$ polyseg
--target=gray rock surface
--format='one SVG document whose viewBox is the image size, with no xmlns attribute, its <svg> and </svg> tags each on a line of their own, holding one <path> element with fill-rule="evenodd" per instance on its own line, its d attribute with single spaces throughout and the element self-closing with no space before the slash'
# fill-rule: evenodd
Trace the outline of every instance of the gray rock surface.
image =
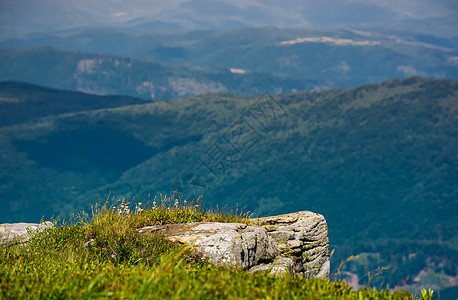
<svg viewBox="0 0 458 300">
<path fill-rule="evenodd" d="M 139 233 L 143 234 L 147 233 L 156 232 L 161 233 L 171 240 L 187 244 L 196 247 L 197 251 L 202 255 L 202 258 L 208 259 L 211 263 L 220 265 L 221 264 L 233 267 L 238 267 L 244 269 L 248 269 L 254 266 L 260 262 L 272 260 L 281 252 L 263 228 L 251 226 L 245 224 L 239 223 L 195 222 L 197 223 L 174 224 L 150 226 L 139 229 Z"/>
<path fill-rule="evenodd" d="M 25 243 L 30 239 L 32 234 L 38 230 L 43 230 L 50 227 L 54 226 L 53 222 L 47 221 L 39 224 L 35 223 L 8 223 L 0 224 L 0 245 L 4 245 L 13 243 L 17 243 L 21 244 Z"/>
<path fill-rule="evenodd" d="M 201 256 L 214 264 L 240 268 L 250 270 L 251 272 L 266 271 L 272 274 L 283 274 L 287 272 L 306 278 L 328 278 L 330 273 L 329 246 L 328 234 L 326 221 L 322 215 L 311 212 L 304 211 L 295 213 L 264 218 L 250 219 L 252 227 L 241 223 L 214 223 L 202 222 L 149 226 L 138 229 L 139 234 L 146 234 L 154 232 L 162 234 L 172 241 L 176 241 L 193 246 Z"/>
<path fill-rule="evenodd" d="M 305 211 L 300 212 L 270 217 L 252 219 L 253 224 L 266 229 L 269 236 L 276 242 L 281 253 L 277 259 L 282 258 L 289 258 L 292 262 L 292 273 L 297 274 L 306 278 L 329 278 L 330 272 L 329 241 L 327 224 L 325 218 L 321 215 L 316 213 Z M 284 264 L 284 260 L 283 263 L 277 263 L 277 268 Z M 276 264 L 275 260 L 271 265 L 271 266 Z"/>
</svg>

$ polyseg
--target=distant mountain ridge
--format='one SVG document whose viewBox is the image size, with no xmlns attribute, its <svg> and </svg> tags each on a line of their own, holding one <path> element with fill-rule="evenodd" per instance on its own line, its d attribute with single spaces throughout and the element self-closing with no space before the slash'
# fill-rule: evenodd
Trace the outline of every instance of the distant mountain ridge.
<svg viewBox="0 0 458 300">
<path fill-rule="evenodd" d="M 317 28 L 333 28 L 337 27 L 372 28 L 377 31 L 379 27 L 394 29 L 410 30 L 416 32 L 427 32 L 443 36 L 456 36 L 457 18 L 457 7 L 453 1 L 443 1 L 436 3 L 427 1 L 415 2 L 407 2 L 397 6 L 393 1 L 389 3 L 374 1 L 347 1 L 328 0 L 317 2 L 289 1 L 285 2 L 261 1 L 237 2 L 226 0 L 179 0 L 168 3 L 133 3 L 122 1 L 100 3 L 92 9 L 87 9 L 86 4 L 81 2 L 65 2 L 57 1 L 30 3 L 26 8 L 17 3 L 5 5 L 0 23 L 1 28 L 0 39 L 24 35 L 35 36 L 43 32 L 54 32 L 56 28 L 67 30 L 82 26 L 114 27 L 119 30 L 132 31 L 139 35 L 158 31 L 167 33 L 177 31 L 251 28 L 268 26 L 297 28 L 307 26 Z"/>
<path fill-rule="evenodd" d="M 216 69 L 175 65 L 112 55 L 91 53 L 75 52 L 60 50 L 48 47 L 23 49 L 0 49 L 0 80 L 11 80 L 28 82 L 53 88 L 65 89 L 100 95 L 125 95 L 138 97 L 152 101 L 172 99 L 178 97 L 220 92 L 225 93 L 252 95 L 259 95 L 265 92 L 274 93 L 287 93 L 335 87 L 336 83 L 331 80 L 299 75 L 284 75 L 261 73 L 229 68 L 220 68 Z"/>
<path fill-rule="evenodd" d="M 315 78 L 318 82 L 317 87 L 335 87 L 344 88 L 362 84 L 415 75 L 441 78 L 458 79 L 458 41 L 456 37 L 444 37 L 440 35 L 382 29 L 313 29 L 295 28 L 280 29 L 272 27 L 260 28 L 182 32 L 173 34 L 146 33 L 137 34 L 133 31 L 99 28 L 84 29 L 0 42 L 0 47 L 9 48 L 25 48 L 50 46 L 66 50 L 120 55 L 142 60 L 149 59 L 160 62 L 213 69 L 242 69 L 248 72 L 279 74 L 286 76 L 298 76 L 306 79 Z M 265 85 L 282 86 L 279 82 L 272 81 Z M 335 84 L 322 83 L 323 78 Z M 196 80 L 201 81 L 201 77 L 197 76 Z"/>
</svg>

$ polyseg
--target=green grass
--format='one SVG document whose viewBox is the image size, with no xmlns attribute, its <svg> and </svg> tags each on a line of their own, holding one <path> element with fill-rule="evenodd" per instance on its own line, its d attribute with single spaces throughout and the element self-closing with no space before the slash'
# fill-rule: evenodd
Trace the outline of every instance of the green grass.
<svg viewBox="0 0 458 300">
<path fill-rule="evenodd" d="M 171 203 L 169 198 L 165 197 L 158 206 L 155 202 L 147 208 L 138 203 L 135 208 L 129 208 L 128 203 L 121 202 L 116 206 L 103 205 L 94 207 L 91 218 L 84 212 L 76 216 L 76 224 L 70 225 L 66 222 L 44 231 L 36 234 L 25 246 L 11 245 L 0 248 L 0 299 L 87 299 L 91 298 L 138 299 L 329 299 L 414 299 L 413 295 L 405 291 L 390 293 L 386 290 L 364 289 L 354 291 L 342 281 L 333 282 L 323 279 L 302 280 L 289 275 L 281 277 L 275 277 L 262 273 L 252 274 L 246 271 L 213 266 L 193 255 L 191 249 L 169 241 L 159 235 L 138 235 L 136 229 L 145 225 L 201 221 L 238 222 L 250 223 L 248 215 L 237 211 L 205 211 L 200 205 L 175 202 Z M 432 299 L 431 295 L 425 291 L 421 299 Z"/>
</svg>

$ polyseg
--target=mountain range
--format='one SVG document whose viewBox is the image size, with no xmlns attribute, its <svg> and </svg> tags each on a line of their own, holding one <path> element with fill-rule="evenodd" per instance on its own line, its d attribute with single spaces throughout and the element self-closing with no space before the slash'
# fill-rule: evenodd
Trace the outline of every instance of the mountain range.
<svg viewBox="0 0 458 300">
<path fill-rule="evenodd" d="M 179 96 L 194 95 L 212 92 L 224 92 L 248 95 L 259 95 L 266 91 L 270 93 L 286 93 L 331 88 L 343 88 L 390 79 L 415 75 L 441 78 L 458 79 L 458 38 L 439 35 L 383 29 L 362 30 L 350 29 L 300 29 L 264 27 L 247 29 L 180 32 L 167 34 L 151 33 L 137 34 L 131 31 L 98 28 L 78 29 L 5 40 L 1 42 L 0 80 L 20 80 L 56 88 L 62 88 L 104 94 L 109 93 L 130 95 L 144 98 L 169 99 Z M 53 50 L 47 46 L 66 51 Z"/>
<path fill-rule="evenodd" d="M 456 2 L 452 0 L 433 1 L 427 0 L 415 1 L 373 0 L 369 1 L 357 0 L 348 1 L 332 0 L 313 1 L 307 0 L 292 0 L 281 2 L 258 0 L 233 1 L 227 0 L 176 0 L 168 2 L 133 1 L 121 0 L 113 1 L 105 0 L 91 6 L 87 0 L 71 0 L 63 2 L 58 0 L 48 0 L 44 2 L 14 2 L 8 1 L 1 3 L 0 18 L 0 39 L 13 36 L 27 35 L 85 26 L 111 27 L 144 33 L 153 31 L 170 32 L 193 30 L 233 29 L 268 26 L 281 27 L 315 27 L 330 28 L 334 27 L 385 28 L 398 29 L 439 34 L 443 36 L 456 36 L 458 9 Z"/>
<path fill-rule="evenodd" d="M 127 202 L 151 205 L 170 195 L 170 205 L 198 205 L 208 210 L 247 211 L 254 217 L 308 210 L 323 214 L 328 221 L 333 279 L 346 279 L 355 290 L 362 286 L 418 291 L 432 288 L 440 300 L 458 298 L 458 134 L 458 34 L 458 5 L 456 1 L 408 0 L 327 0 L 317 1 L 215 0 L 131 1 L 48 0 L 44 1 L 0 1 L 0 222 L 35 222 L 57 218 L 57 222 L 75 222 L 71 214 L 90 217 L 91 204 Z"/>
<path fill-rule="evenodd" d="M 207 208 L 239 207 L 261 216 L 308 210 L 322 213 L 327 219 L 331 244 L 336 249 L 332 264 L 336 269 L 341 259 L 359 254 L 359 258 L 347 264 L 346 274 L 357 274 L 361 284 L 366 281 L 363 266 L 392 266 L 377 283 L 417 288 L 433 280 L 439 289 L 452 285 L 457 276 L 458 249 L 456 215 L 458 208 L 458 135 L 458 81 L 410 77 L 344 89 L 253 97 L 217 93 L 148 103 L 143 100 L 126 97 L 85 95 L 80 93 L 52 90 L 15 82 L 5 82 L 0 85 L 2 115 L 24 115 L 15 122 L 5 120 L 0 129 L 0 168 L 2 172 L 0 179 L 0 222 L 37 221 L 55 216 L 67 217 L 82 210 L 90 210 L 89 204 L 124 198 L 131 202 L 151 202 L 162 194 L 175 194 L 179 201 L 189 200 L 203 194 L 203 203 Z M 23 103 L 35 104 L 37 108 L 25 114 Z"/>
<path fill-rule="evenodd" d="M 27 49 L 0 49 L 0 80 L 9 81 L 23 81 L 52 88 L 65 89 L 100 95 L 125 95 L 139 97 L 152 101 L 172 99 L 178 97 L 220 92 L 248 95 L 258 95 L 264 92 L 275 93 L 288 93 L 299 91 L 328 88 L 337 86 L 336 82 L 315 77 L 295 75 L 272 74 L 229 68 L 208 68 L 177 65 L 105 54 L 73 52 L 47 47 Z"/>
</svg>

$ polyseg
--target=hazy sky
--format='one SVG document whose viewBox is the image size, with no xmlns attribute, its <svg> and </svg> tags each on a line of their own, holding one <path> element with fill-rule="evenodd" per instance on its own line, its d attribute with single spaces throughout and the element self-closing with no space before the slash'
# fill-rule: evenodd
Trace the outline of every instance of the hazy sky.
<svg viewBox="0 0 458 300">
<path fill-rule="evenodd" d="M 99 25 L 118 25 L 139 18 L 147 18 L 151 21 L 173 22 L 185 29 L 194 29 L 254 26 L 331 26 L 343 24 L 353 25 L 360 24 L 379 24 L 413 20 L 424 20 L 434 18 L 448 18 L 448 20 L 458 20 L 458 1 L 454 0 L 316 0 L 218 0 L 55 0 L 0 0 L 0 28 L 2 36 L 34 32 L 57 31 L 74 27 L 79 27 Z"/>
</svg>

